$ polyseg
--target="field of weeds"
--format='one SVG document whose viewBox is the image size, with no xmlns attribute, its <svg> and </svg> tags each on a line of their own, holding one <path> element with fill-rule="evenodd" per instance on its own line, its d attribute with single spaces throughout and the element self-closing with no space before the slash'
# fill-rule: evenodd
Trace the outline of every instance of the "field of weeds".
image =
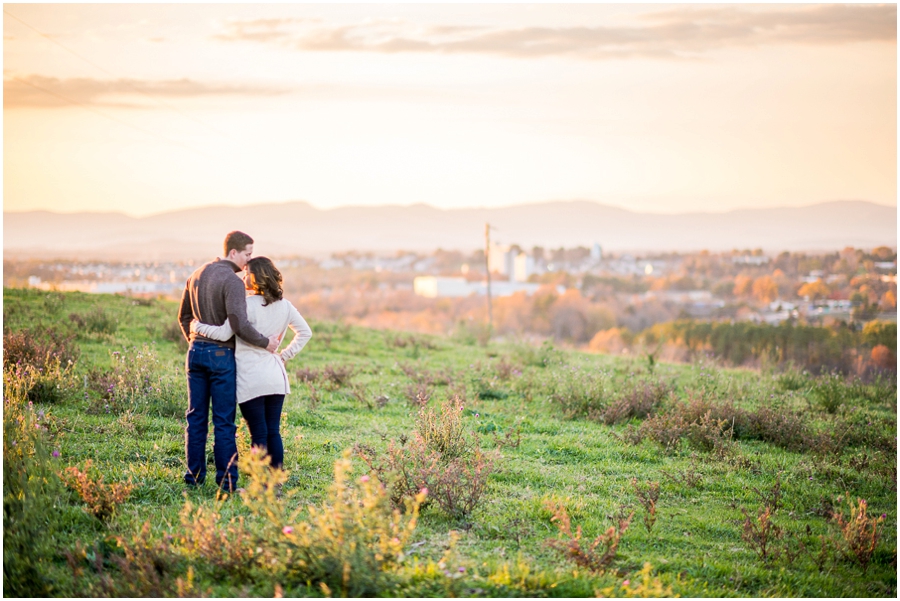
<svg viewBox="0 0 900 601">
<path fill-rule="evenodd" d="M 250 446 L 246 426 L 239 424 L 240 492 L 221 496 L 211 482 L 191 491 L 184 487 L 184 343 L 175 323 L 176 304 L 159 300 L 4 289 L 4 596 L 709 596 L 896 597 L 896 374 L 889 372 L 865 381 L 787 371 L 774 373 L 724 369 L 712 364 L 673 365 L 527 346 L 369 330 L 307 318 L 315 333 L 307 348 L 287 366 L 293 383 L 284 413 L 285 472 L 273 472 Z"/>
</svg>

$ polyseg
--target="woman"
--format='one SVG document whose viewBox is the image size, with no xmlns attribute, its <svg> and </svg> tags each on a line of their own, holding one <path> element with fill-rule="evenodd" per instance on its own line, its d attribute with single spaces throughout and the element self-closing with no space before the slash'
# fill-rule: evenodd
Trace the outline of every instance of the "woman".
<svg viewBox="0 0 900 601">
<path fill-rule="evenodd" d="M 273 468 L 282 468 L 284 455 L 280 429 L 280 419 L 285 396 L 291 391 L 284 363 L 302 350 L 313 334 L 305 320 L 289 301 L 283 299 L 282 276 L 269 258 L 257 257 L 248 261 L 245 269 L 244 282 L 249 294 L 247 301 L 247 312 L 250 323 L 263 335 L 283 337 L 288 327 L 295 333 L 290 345 L 277 354 L 244 342 L 239 336 L 236 340 L 235 357 L 237 371 L 236 384 L 237 402 L 250 431 L 252 444 L 268 451 Z M 220 326 L 207 325 L 195 320 L 191 323 L 191 331 L 215 340 L 225 341 L 235 335 L 228 321 Z"/>
</svg>

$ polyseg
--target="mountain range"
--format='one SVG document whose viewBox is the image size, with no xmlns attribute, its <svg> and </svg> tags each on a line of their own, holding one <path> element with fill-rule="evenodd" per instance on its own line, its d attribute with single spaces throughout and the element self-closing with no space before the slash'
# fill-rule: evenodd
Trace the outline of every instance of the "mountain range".
<svg viewBox="0 0 900 601">
<path fill-rule="evenodd" d="M 57 258 L 140 260 L 203 259 L 220 254 L 223 234 L 238 228 L 256 238 L 255 254 L 314 255 L 346 250 L 373 251 L 456 249 L 468 251 L 484 247 L 484 224 L 491 223 L 493 240 L 528 248 L 536 245 L 550 248 L 601 245 L 605 251 L 623 252 L 719 250 L 762 248 L 765 252 L 835 250 L 849 246 L 869 248 L 881 245 L 897 246 L 897 208 L 863 201 L 832 201 L 801 207 L 742 209 L 719 213 L 700 212 L 673 214 L 643 213 L 589 201 L 559 201 L 494 208 L 441 209 L 422 204 L 407 206 L 352 206 L 319 210 L 303 200 L 247 206 L 213 206 L 185 209 L 138 218 L 119 213 L 4 212 L 3 252 L 6 259 Z"/>
</svg>

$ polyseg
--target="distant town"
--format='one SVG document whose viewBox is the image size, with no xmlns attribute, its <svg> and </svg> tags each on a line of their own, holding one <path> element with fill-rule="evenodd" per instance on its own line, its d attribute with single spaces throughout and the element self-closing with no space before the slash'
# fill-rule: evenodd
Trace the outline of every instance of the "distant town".
<svg viewBox="0 0 900 601">
<path fill-rule="evenodd" d="M 490 295 L 497 301 L 499 314 L 517 297 L 531 299 L 544 291 L 565 298 L 586 325 L 576 337 L 583 343 L 602 328 L 623 327 L 637 332 L 657 323 L 680 318 L 744 321 L 775 324 L 790 320 L 823 325 L 839 322 L 896 321 L 896 249 L 885 247 L 870 249 L 847 248 L 827 254 L 788 253 L 770 254 L 748 249 L 721 253 L 668 253 L 639 256 L 606 252 L 599 243 L 591 247 L 523 249 L 517 245 L 493 243 L 486 257 L 483 249 L 469 253 L 454 251 L 375 253 L 344 252 L 317 259 L 297 256 L 275 258 L 285 276 L 285 294 L 316 318 L 353 319 L 376 326 L 395 327 L 404 325 L 400 316 L 428 310 L 428 303 L 458 302 L 471 311 L 483 305 L 488 290 L 487 265 L 490 269 Z M 4 261 L 4 286 L 52 290 L 178 298 L 197 262 L 33 261 Z M 521 323 L 522 330 L 558 336 L 562 332 Z M 371 315 L 390 313 L 393 306 L 394 318 L 380 320 Z M 359 295 L 364 293 L 372 307 L 360 307 Z M 451 311 L 445 318 L 462 318 L 460 311 Z"/>
</svg>

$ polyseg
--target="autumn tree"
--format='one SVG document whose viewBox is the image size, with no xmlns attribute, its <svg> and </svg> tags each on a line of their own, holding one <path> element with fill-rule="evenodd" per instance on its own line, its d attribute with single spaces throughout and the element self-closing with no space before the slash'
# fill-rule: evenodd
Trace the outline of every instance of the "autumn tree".
<svg viewBox="0 0 900 601">
<path fill-rule="evenodd" d="M 744 297 L 749 296 L 752 291 L 753 278 L 745 275 L 738 275 L 735 279 L 733 294 L 738 297 Z"/>
<path fill-rule="evenodd" d="M 811 300 L 815 300 L 827 298 L 831 291 L 820 279 L 813 282 L 809 282 L 800 287 L 800 289 L 796 292 L 799 297 Z"/>
<path fill-rule="evenodd" d="M 752 291 L 753 297 L 761 303 L 769 303 L 778 298 L 779 292 L 778 286 L 772 276 L 763 276 L 758 278 L 753 282 Z"/>
</svg>

